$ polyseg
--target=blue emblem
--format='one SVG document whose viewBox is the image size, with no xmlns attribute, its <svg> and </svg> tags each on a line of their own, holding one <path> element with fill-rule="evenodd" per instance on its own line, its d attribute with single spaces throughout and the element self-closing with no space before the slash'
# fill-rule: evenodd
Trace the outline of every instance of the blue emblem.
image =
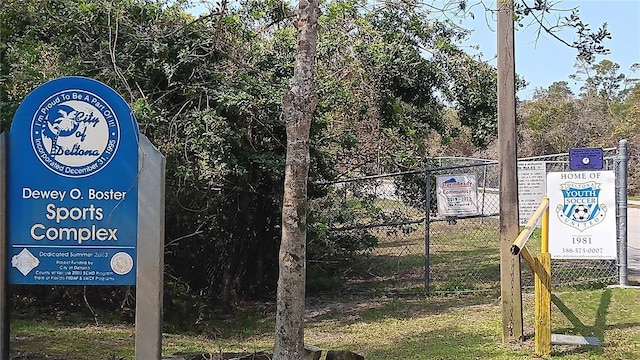
<svg viewBox="0 0 640 360">
<path fill-rule="evenodd" d="M 576 183 L 568 182 L 560 185 L 563 196 L 563 204 L 557 206 L 556 211 L 557 215 L 562 222 L 581 231 L 596 225 L 606 216 L 607 209 L 604 204 L 599 203 L 600 188 L 600 184 L 595 182 L 583 183 Z"/>
<path fill-rule="evenodd" d="M 70 89 L 55 94 L 41 103 L 33 116 L 31 123 L 31 144 L 34 152 L 42 164 L 54 173 L 71 178 L 87 177 L 100 171 L 110 162 L 118 147 L 120 139 L 119 121 L 115 117 L 115 113 L 108 103 L 95 94 L 86 90 Z"/>
</svg>

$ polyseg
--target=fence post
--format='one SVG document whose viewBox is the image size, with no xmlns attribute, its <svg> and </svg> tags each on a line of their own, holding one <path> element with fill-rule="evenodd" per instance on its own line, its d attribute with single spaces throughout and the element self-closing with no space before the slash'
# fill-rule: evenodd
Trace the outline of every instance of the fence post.
<svg viewBox="0 0 640 360">
<path fill-rule="evenodd" d="M 538 254 L 535 269 L 535 282 L 534 289 L 535 295 L 534 299 L 535 305 L 535 354 L 538 356 L 548 356 L 551 352 L 551 258 L 548 245 L 549 241 L 549 234 L 548 230 L 549 220 L 549 209 L 548 206 L 542 217 L 541 252 Z"/>
<path fill-rule="evenodd" d="M 431 187 L 430 174 L 431 174 L 429 170 L 425 170 L 425 275 L 425 295 L 429 295 L 430 289 L 430 281 L 429 277 L 430 269 L 430 251 L 429 247 L 430 241 L 430 220 L 431 198 Z"/>
<path fill-rule="evenodd" d="M 619 285 L 623 287 L 628 285 L 628 277 L 627 248 L 628 244 L 627 233 L 627 170 L 628 163 L 627 142 L 626 138 L 619 141 L 618 158 L 616 169 L 616 187 L 617 192 L 616 196 L 617 216 L 617 227 L 619 264 Z"/>
</svg>

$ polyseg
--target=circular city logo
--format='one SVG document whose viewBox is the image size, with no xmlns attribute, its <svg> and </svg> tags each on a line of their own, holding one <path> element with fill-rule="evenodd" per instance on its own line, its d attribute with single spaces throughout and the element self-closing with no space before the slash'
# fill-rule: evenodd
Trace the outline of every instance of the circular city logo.
<svg viewBox="0 0 640 360">
<path fill-rule="evenodd" d="M 114 254 L 110 261 L 110 265 L 113 272 L 119 275 L 124 275 L 130 272 L 133 268 L 133 260 L 132 256 L 125 252 L 119 252 Z"/>
<path fill-rule="evenodd" d="M 120 134 L 119 123 L 112 108 L 100 97 L 88 91 L 75 89 L 62 91 L 51 96 L 41 103 L 33 117 L 31 124 L 31 142 L 33 150 L 42 164 L 53 172 L 66 177 L 77 178 L 90 176 L 102 170 L 112 159 L 117 151 L 120 140 Z"/>
</svg>

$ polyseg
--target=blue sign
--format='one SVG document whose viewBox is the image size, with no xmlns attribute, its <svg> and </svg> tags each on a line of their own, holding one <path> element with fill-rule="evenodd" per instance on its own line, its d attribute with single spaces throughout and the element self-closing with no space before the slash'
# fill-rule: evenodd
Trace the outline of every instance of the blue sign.
<svg viewBox="0 0 640 360">
<path fill-rule="evenodd" d="M 569 161 L 571 170 L 603 170 L 603 150 L 600 148 L 575 148 L 569 150 Z"/>
<path fill-rule="evenodd" d="M 79 77 L 66 77 L 50 81 L 37 88 L 26 97 L 15 114 L 8 138 L 7 220 L 9 265 L 8 276 L 10 284 L 79 285 L 135 285 L 136 269 L 138 195 L 138 150 L 139 130 L 130 108 L 121 96 L 104 84 L 91 79 Z"/>
</svg>

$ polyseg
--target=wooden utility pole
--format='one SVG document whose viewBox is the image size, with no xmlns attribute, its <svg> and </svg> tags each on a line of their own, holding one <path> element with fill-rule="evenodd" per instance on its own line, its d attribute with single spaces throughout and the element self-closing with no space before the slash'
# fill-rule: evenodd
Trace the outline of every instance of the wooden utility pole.
<svg viewBox="0 0 640 360">
<path fill-rule="evenodd" d="M 500 180 L 500 240 L 502 327 L 502 335 L 503 343 L 523 339 L 522 302 L 520 276 L 520 257 L 511 255 L 510 248 L 519 232 L 517 174 L 516 128 L 515 113 L 515 63 L 514 38 L 513 0 L 502 0 L 497 2 L 498 6 L 497 31 L 497 96 Z"/>
</svg>

